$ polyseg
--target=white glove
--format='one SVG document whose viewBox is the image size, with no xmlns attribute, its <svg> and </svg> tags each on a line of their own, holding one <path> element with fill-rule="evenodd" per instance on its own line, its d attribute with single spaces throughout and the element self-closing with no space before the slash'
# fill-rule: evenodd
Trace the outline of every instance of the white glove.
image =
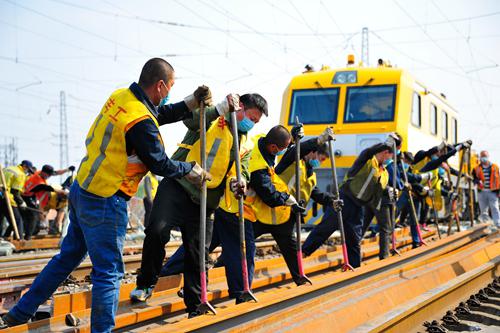
<svg viewBox="0 0 500 333">
<path fill-rule="evenodd" d="M 433 179 L 434 178 L 434 174 L 431 172 L 425 172 L 421 174 L 422 180 L 423 181 L 427 182 L 428 181 Z"/>
<path fill-rule="evenodd" d="M 240 103 L 239 99 L 239 95 L 235 94 L 228 94 L 224 99 L 224 100 L 217 104 L 216 108 L 219 114 L 220 115 L 224 115 L 228 113 L 229 112 L 234 111 L 236 112 L 241 110 L 239 103 Z"/>
<path fill-rule="evenodd" d="M 290 195 L 288 199 L 286 200 L 285 205 L 288 206 L 298 205 L 298 204 L 296 200 L 293 195 Z"/>
<path fill-rule="evenodd" d="M 328 127 L 318 136 L 317 141 L 320 146 L 321 145 L 329 141 L 330 140 L 335 140 L 335 136 L 332 128 L 331 127 Z"/>
<path fill-rule="evenodd" d="M 183 177 L 188 181 L 193 184 L 199 187 L 201 187 L 203 181 L 209 181 L 213 178 L 212 177 L 208 172 L 201 168 L 201 167 L 198 163 L 194 162 L 192 162 L 193 167 L 191 171 L 186 175 Z"/>
<path fill-rule="evenodd" d="M 442 141 L 437 147 L 438 151 L 442 151 L 446 146 L 446 142 L 444 141 Z"/>
<path fill-rule="evenodd" d="M 385 145 L 392 149 L 394 148 L 392 147 L 394 147 L 396 143 L 396 139 L 393 137 L 395 136 L 389 135 L 386 140 L 385 143 Z"/>
<path fill-rule="evenodd" d="M 236 178 L 232 178 L 230 181 L 229 186 L 230 184 L 230 189 L 233 193 L 236 198 L 239 199 L 245 195 L 246 191 L 247 188 L 246 183 L 243 179 L 238 183 L 237 179 Z"/>
<path fill-rule="evenodd" d="M 23 201 L 18 207 L 20 209 L 26 209 L 27 208 L 27 204 Z"/>
</svg>

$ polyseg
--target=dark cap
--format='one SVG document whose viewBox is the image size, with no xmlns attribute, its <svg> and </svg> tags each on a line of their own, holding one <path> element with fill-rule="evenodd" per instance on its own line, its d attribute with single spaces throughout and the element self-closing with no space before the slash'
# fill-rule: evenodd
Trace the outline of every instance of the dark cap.
<svg viewBox="0 0 500 333">
<path fill-rule="evenodd" d="M 21 166 L 23 166 L 27 168 L 29 173 L 33 174 L 35 171 L 35 169 L 31 161 L 27 160 L 23 160 L 21 163 Z"/>
<path fill-rule="evenodd" d="M 51 176 L 55 175 L 56 173 L 54 169 L 51 165 L 43 165 L 42 169 L 41 171 Z"/>
</svg>

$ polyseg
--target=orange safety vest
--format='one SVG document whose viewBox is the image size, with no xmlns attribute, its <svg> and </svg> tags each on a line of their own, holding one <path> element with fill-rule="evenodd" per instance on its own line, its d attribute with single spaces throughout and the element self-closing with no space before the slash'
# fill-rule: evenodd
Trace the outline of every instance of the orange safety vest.
<svg viewBox="0 0 500 333">
<path fill-rule="evenodd" d="M 31 191 L 38 185 L 43 184 L 47 184 L 47 181 L 40 175 L 41 171 L 37 171 L 37 172 L 29 177 L 26 182 L 24 188 L 23 196 L 31 197 L 34 196 L 38 199 L 41 207 L 46 206 L 50 198 L 50 192 L 44 191 L 39 191 L 35 193 Z"/>
<path fill-rule="evenodd" d="M 500 188 L 500 184 L 499 167 L 495 164 L 491 163 L 490 180 L 490 188 L 492 191 L 499 190 Z M 485 180 L 482 166 L 480 163 L 475 169 L 475 175 L 484 183 Z"/>
</svg>

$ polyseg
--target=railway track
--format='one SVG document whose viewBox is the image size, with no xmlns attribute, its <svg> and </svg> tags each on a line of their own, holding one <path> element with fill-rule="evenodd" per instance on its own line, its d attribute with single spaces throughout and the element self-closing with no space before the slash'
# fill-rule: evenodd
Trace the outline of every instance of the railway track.
<svg viewBox="0 0 500 333">
<path fill-rule="evenodd" d="M 184 306 L 183 301 L 175 294 L 182 283 L 181 275 L 161 278 L 152 297 L 147 304 L 131 304 L 128 298 L 129 292 L 136 286 L 132 283 L 122 284 L 120 294 L 120 304 L 116 321 L 117 329 L 144 331 L 148 325 L 159 325 L 155 322 L 162 322 L 169 318 L 180 323 L 184 321 L 179 319 L 186 317 L 182 313 Z M 74 331 L 85 332 L 90 331 L 89 322 L 91 293 L 87 291 L 54 296 L 51 306 L 52 310 L 52 318 L 38 321 L 6 330 L 6 332 L 20 332 L 28 330 L 32 332 L 61 331 Z M 259 293 L 276 288 L 280 289 L 285 287 L 289 291 L 301 290 L 307 293 L 310 287 L 294 288 L 288 285 L 291 278 L 281 257 L 256 261 L 256 271 L 253 288 Z M 305 260 L 305 270 L 313 279 L 324 274 L 333 274 L 347 277 L 348 275 L 332 273 L 332 269 L 339 268 L 342 260 L 339 246 L 320 250 L 314 255 Z M 217 268 L 209 271 L 209 297 L 219 308 L 227 302 L 227 287 L 225 281 L 225 274 L 223 268 Z M 363 256 L 368 263 L 367 267 L 378 261 L 378 244 L 375 239 L 369 239 L 363 246 Z M 71 312 L 82 321 L 78 328 L 68 328 L 65 324 L 65 315 Z M 398 246 L 403 253 L 411 248 L 411 239 L 407 236 L 398 238 Z M 436 230 L 424 234 L 428 240 L 436 238 Z M 231 306 L 227 308 L 234 310 L 240 308 Z"/>
</svg>

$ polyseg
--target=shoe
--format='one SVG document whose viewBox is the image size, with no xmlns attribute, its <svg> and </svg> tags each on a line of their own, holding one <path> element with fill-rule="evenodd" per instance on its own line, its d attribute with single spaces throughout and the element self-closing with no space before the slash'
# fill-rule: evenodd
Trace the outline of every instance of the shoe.
<svg viewBox="0 0 500 333">
<path fill-rule="evenodd" d="M 188 320 L 189 319 L 200 316 L 206 314 L 206 313 L 207 312 L 203 313 L 199 311 L 191 311 L 193 312 L 189 312 L 188 316 Z"/>
<path fill-rule="evenodd" d="M 415 249 L 423 245 L 419 243 L 412 243 L 412 249 Z"/>
<path fill-rule="evenodd" d="M 130 298 L 132 302 L 144 302 L 151 297 L 153 292 L 154 286 L 150 287 L 144 288 L 135 288 L 130 294 Z"/>
<path fill-rule="evenodd" d="M 13 317 L 8 313 L 4 313 L 0 318 L 0 329 L 2 329 L 19 325 L 24 324 L 28 321 L 19 321 Z"/>
<path fill-rule="evenodd" d="M 425 231 L 429 231 L 430 229 L 426 226 L 428 225 L 424 223 L 424 224 L 421 225 L 423 230 Z"/>
</svg>

